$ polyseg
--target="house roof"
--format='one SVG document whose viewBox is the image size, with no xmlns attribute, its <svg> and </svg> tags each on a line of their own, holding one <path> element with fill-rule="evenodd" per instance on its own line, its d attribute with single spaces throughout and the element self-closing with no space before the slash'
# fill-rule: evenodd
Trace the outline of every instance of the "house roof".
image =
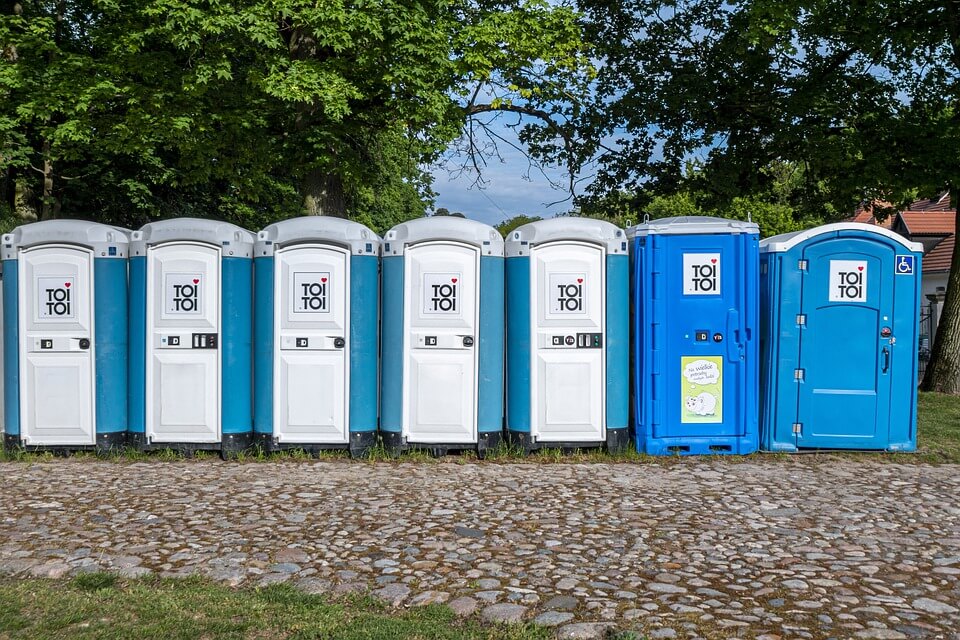
<svg viewBox="0 0 960 640">
<path fill-rule="evenodd" d="M 952 257 L 955 245 L 956 234 L 952 234 L 942 240 L 924 255 L 922 271 L 925 273 L 944 272 L 949 272 L 951 267 Z"/>
<path fill-rule="evenodd" d="M 913 201 L 908 210 L 913 211 L 951 211 L 951 200 L 949 191 L 945 191 L 932 198 Z"/>
<path fill-rule="evenodd" d="M 908 236 L 927 235 L 941 235 L 945 236 L 955 232 L 956 213 L 952 210 L 948 211 L 920 211 L 910 210 L 899 213 L 899 218 Z"/>
<path fill-rule="evenodd" d="M 888 229 L 892 229 L 896 221 L 897 213 L 893 212 L 880 222 L 874 217 L 875 213 L 875 207 L 880 207 L 887 208 L 891 207 L 890 203 L 883 201 L 876 200 L 868 202 L 859 206 L 854 216 L 846 220 L 846 222 L 852 222 L 876 225 Z"/>
</svg>

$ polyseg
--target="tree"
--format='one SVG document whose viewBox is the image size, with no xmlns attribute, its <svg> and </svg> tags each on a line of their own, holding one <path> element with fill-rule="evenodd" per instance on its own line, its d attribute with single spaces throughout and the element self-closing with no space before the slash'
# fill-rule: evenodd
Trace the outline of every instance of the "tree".
<svg viewBox="0 0 960 640">
<path fill-rule="evenodd" d="M 572 128 L 580 139 L 592 141 L 576 149 L 580 165 L 594 160 L 600 165 L 593 192 L 601 194 L 610 190 L 674 192 L 690 156 L 704 158 L 698 188 L 720 203 L 768 191 L 774 177 L 763 169 L 784 160 L 803 168 L 797 189 L 808 210 L 820 210 L 827 219 L 850 215 L 858 202 L 878 198 L 902 204 L 917 192 L 928 194 L 945 188 L 960 194 L 960 156 L 952 152 L 960 140 L 960 10 L 954 2 L 915 0 L 894 3 L 869 0 L 748 0 L 732 4 L 717 0 L 693 0 L 681 3 L 658 0 L 582 0 L 589 38 L 598 44 L 597 56 L 602 59 L 593 106 L 583 109 Z M 960 248 L 958 244 L 940 325 L 923 388 L 945 392 L 960 393 Z"/>
<path fill-rule="evenodd" d="M 506 239 L 510 233 L 519 227 L 525 224 L 536 221 L 541 220 L 541 218 L 536 216 L 529 216 L 521 214 L 503 221 L 495 227 L 501 235 Z"/>
<path fill-rule="evenodd" d="M 423 165 L 432 161 L 467 128 L 467 137 L 484 128 L 481 118 L 496 112 L 529 113 L 550 129 L 553 116 L 569 107 L 562 101 L 586 87 L 591 67 L 573 10 L 541 0 L 360 0 L 356 1 L 246 0 L 197 4 L 188 0 L 140 0 L 132 4 L 103 0 L 15 0 L 0 22 L 5 63 L 0 68 L 0 166 L 6 173 L 7 201 L 21 184 L 33 191 L 40 218 L 79 213 L 134 227 L 155 216 L 202 212 L 256 227 L 266 220 L 300 213 L 354 215 L 381 229 L 386 222 L 422 214 L 432 194 Z"/>
</svg>

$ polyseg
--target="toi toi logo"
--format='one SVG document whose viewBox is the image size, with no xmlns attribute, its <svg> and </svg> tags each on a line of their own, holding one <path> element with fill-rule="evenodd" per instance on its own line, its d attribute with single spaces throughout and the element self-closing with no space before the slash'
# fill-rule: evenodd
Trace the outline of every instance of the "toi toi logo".
<svg viewBox="0 0 960 640">
<path fill-rule="evenodd" d="M 829 301 L 838 302 L 866 302 L 867 267 L 867 263 L 863 261 L 833 260 L 830 264 L 829 293 Z"/>
<path fill-rule="evenodd" d="M 329 313 L 329 303 L 328 298 L 330 282 L 330 272 L 295 272 L 294 277 L 294 313 Z"/>
<path fill-rule="evenodd" d="M 553 295 L 551 309 L 552 313 L 577 314 L 584 313 L 585 274 L 568 274 L 556 273 L 550 275 L 550 291 Z"/>
<path fill-rule="evenodd" d="M 684 295 L 720 295 L 720 253 L 710 254 L 683 254 Z"/>
<path fill-rule="evenodd" d="M 55 276 L 38 278 L 37 285 L 37 293 L 38 297 L 37 304 L 40 318 L 50 318 L 61 319 L 74 317 L 73 301 L 74 285 L 74 277 Z"/>
<path fill-rule="evenodd" d="M 441 274 L 429 273 L 424 275 L 423 286 L 424 299 L 423 312 L 429 314 L 459 314 L 459 306 L 460 274 Z"/>
<path fill-rule="evenodd" d="M 200 306 L 201 278 L 200 274 L 167 274 L 166 279 L 165 296 L 167 313 L 180 314 L 197 314 L 201 312 Z"/>
</svg>

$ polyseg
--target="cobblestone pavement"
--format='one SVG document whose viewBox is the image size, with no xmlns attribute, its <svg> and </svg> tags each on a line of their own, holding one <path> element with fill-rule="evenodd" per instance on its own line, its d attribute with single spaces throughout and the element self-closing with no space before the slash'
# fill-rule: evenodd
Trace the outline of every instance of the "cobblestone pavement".
<svg viewBox="0 0 960 640">
<path fill-rule="evenodd" d="M 398 608 L 445 602 L 460 615 L 475 615 L 488 622 L 531 620 L 556 628 L 560 638 L 598 638 L 609 628 L 638 630 L 653 637 L 960 638 L 960 467 L 894 464 L 847 458 L 797 458 L 742 461 L 685 460 L 661 464 L 575 464 L 279 462 L 228 464 L 213 460 L 176 462 L 108 462 L 84 460 L 0 464 L 0 572 L 59 578 L 82 571 L 111 570 L 127 576 L 203 574 L 232 585 L 261 585 L 289 581 L 311 592 L 369 591 Z"/>
</svg>

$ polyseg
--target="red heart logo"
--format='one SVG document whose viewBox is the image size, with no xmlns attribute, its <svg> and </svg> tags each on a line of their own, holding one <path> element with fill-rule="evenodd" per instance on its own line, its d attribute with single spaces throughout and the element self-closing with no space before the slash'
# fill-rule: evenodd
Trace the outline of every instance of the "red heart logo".
<svg viewBox="0 0 960 640">
<path fill-rule="evenodd" d="M 858 270 L 862 272 L 864 269 L 864 267 L 859 265 Z"/>
<path fill-rule="evenodd" d="M 456 278 L 451 278 L 451 282 L 454 283 L 455 283 L 459 280 Z"/>
<path fill-rule="evenodd" d="M 193 278 L 193 282 L 194 284 L 198 284 L 199 283 L 199 279 L 195 278 L 194 280 Z"/>
<path fill-rule="evenodd" d="M 711 263 L 715 264 L 717 261 L 717 259 L 713 258 L 715 259 L 711 259 Z"/>
<path fill-rule="evenodd" d="M 321 278 L 321 282 L 324 283 L 327 281 L 327 278 L 323 277 L 325 278 Z"/>
<path fill-rule="evenodd" d="M 583 281 L 583 279 L 582 278 L 578 278 L 577 281 L 578 283 L 582 283 Z"/>
<path fill-rule="evenodd" d="M 72 283 L 68 282 L 64 283 L 64 285 L 66 288 L 70 288 L 70 287 Z"/>
</svg>

